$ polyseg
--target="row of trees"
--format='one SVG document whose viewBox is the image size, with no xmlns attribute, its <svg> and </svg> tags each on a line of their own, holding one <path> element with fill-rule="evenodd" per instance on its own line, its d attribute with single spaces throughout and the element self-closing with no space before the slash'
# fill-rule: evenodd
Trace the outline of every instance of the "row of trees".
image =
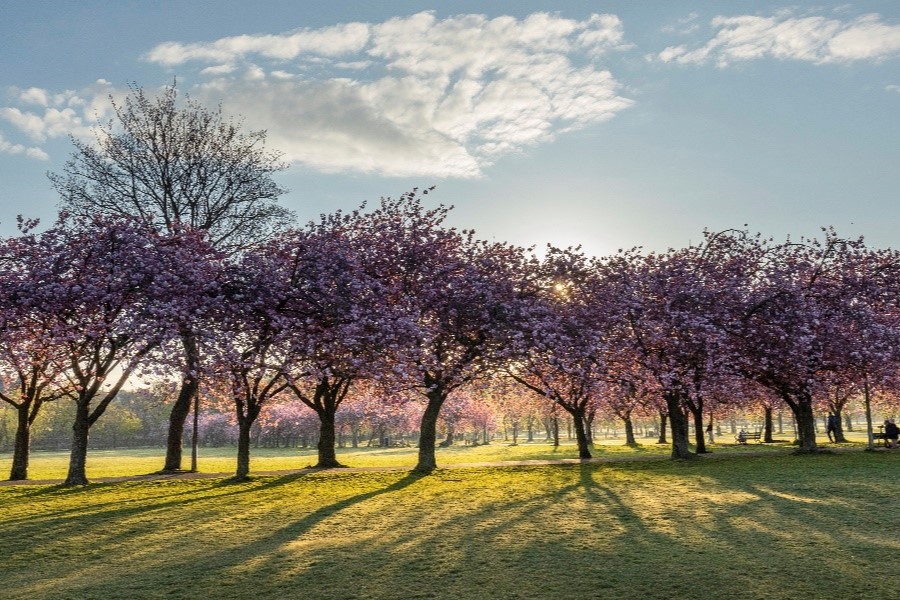
<svg viewBox="0 0 900 600">
<path fill-rule="evenodd" d="M 18 410 L 15 476 L 25 475 L 29 427 L 43 403 L 65 397 L 76 403 L 68 484 L 83 483 L 89 432 L 130 377 L 161 378 L 181 368 L 184 382 L 233 407 L 238 429 L 238 478 L 248 475 L 252 427 L 265 409 L 288 395 L 314 411 L 320 422 L 318 467 L 339 467 L 335 452 L 335 418 L 345 398 L 360 391 L 384 398 L 417 394 L 424 400 L 419 430 L 418 470 L 434 470 L 438 420 L 448 399 L 486 385 L 485 394 L 512 395 L 510 384 L 547 399 L 571 416 L 581 458 L 590 458 L 589 426 L 599 411 L 610 411 L 623 417 L 651 404 L 670 421 L 674 458 L 690 458 L 687 419 L 694 421 L 696 451 L 704 452 L 703 422 L 711 406 L 757 402 L 774 409 L 782 401 L 794 412 L 801 451 L 816 451 L 814 402 L 826 398 L 837 415 L 853 393 L 892 392 L 897 365 L 898 261 L 893 251 L 874 250 L 826 231 L 823 241 L 776 244 L 741 231 L 709 235 L 703 244 L 660 254 L 629 251 L 605 258 L 588 257 L 576 249 L 549 249 L 541 260 L 521 248 L 478 240 L 472 232 L 444 227 L 447 208 L 426 209 L 416 193 L 383 200 L 375 210 L 325 215 L 303 227 L 278 232 L 253 247 L 229 255 L 214 249 L 196 229 L 161 233 L 140 221 L 119 218 L 63 219 L 47 231 L 34 234 L 24 222 L 22 235 L 4 240 L 0 255 L 5 266 L 0 294 L 5 399 Z M 189 372 L 178 348 L 191 348 Z"/>
<path fill-rule="evenodd" d="M 385 398 L 408 394 L 422 399 L 417 470 L 434 470 L 438 420 L 449 399 L 488 379 L 528 390 L 571 415 L 581 457 L 590 457 L 589 424 L 602 407 L 624 417 L 650 402 L 671 424 L 673 457 L 690 458 L 687 419 L 693 419 L 698 433 L 710 405 L 756 401 L 773 408 L 785 402 L 798 422 L 800 450 L 816 451 L 813 405 L 817 398 L 846 398 L 892 392 L 897 369 L 898 257 L 894 251 L 873 249 L 825 230 L 822 240 L 777 243 L 740 230 L 707 235 L 701 245 L 649 255 L 634 249 L 598 259 L 575 249 L 548 249 L 544 256 L 503 243 L 487 242 L 445 225 L 448 207 L 427 208 L 417 191 L 348 213 L 336 212 L 299 227 L 275 201 L 282 191 L 270 177 L 283 167 L 264 146 L 264 133 L 243 134 L 239 124 L 193 103 L 179 106 L 174 86 L 152 99 L 137 87 L 91 146 L 80 142 L 62 174 L 50 176 L 62 198 L 63 211 L 57 224 L 38 234 L 35 223 L 20 220 L 20 235 L 3 240 L 0 323 L 4 400 L 16 409 L 18 421 L 12 478 L 27 477 L 28 430 L 45 402 L 66 398 L 76 405 L 68 485 L 84 484 L 89 432 L 130 377 L 177 378 L 180 388 L 170 417 L 165 470 L 180 469 L 184 422 L 199 392 L 230 404 L 238 427 L 237 478 L 248 475 L 251 429 L 264 410 L 288 395 L 314 411 L 320 422 L 318 466 L 335 467 L 335 417 L 344 400 L 364 387 Z M 705 451 L 703 436 L 697 434 L 696 451 Z"/>
<path fill-rule="evenodd" d="M 490 443 L 497 440 L 514 445 L 521 443 L 559 443 L 575 440 L 572 417 L 544 398 L 520 389 L 510 396 L 487 392 L 480 386 L 449 398 L 441 413 L 438 426 L 439 445 Z M 335 413 L 337 448 L 416 446 L 423 405 L 414 398 L 385 398 L 365 393 L 350 394 Z M 122 390 L 90 432 L 90 449 L 165 447 L 172 391 L 158 388 Z M 263 411 L 251 431 L 251 448 L 315 448 L 319 440 L 319 420 L 316 413 L 299 401 L 287 396 Z M 602 439 L 611 439 L 637 446 L 639 438 L 646 443 L 667 443 L 667 431 L 660 432 L 659 410 L 651 401 L 626 414 L 615 414 L 613 405 L 602 406 L 585 428 L 588 438 L 595 444 Z M 785 440 L 797 439 L 795 423 L 786 408 L 775 412 L 770 432 L 764 430 L 764 406 L 736 407 L 715 406 L 706 416 L 707 423 L 712 422 L 713 439 L 731 441 L 740 430 L 757 431 Z M 73 405 L 59 402 L 44 406 L 31 428 L 32 448 L 43 450 L 68 449 L 72 438 Z M 206 399 L 197 422 L 198 447 L 236 447 L 238 438 L 233 408 L 224 403 L 214 404 Z M 0 404 L 0 452 L 13 452 L 17 411 Z M 844 420 L 836 441 L 847 441 L 843 433 L 865 429 L 865 416 L 860 403 L 854 402 L 843 409 Z M 817 399 L 817 434 L 826 430 L 826 413 L 832 409 L 827 398 Z M 879 397 L 875 408 L 884 414 L 897 414 L 896 399 Z M 188 440 L 193 440 L 193 426 L 186 432 Z"/>
</svg>

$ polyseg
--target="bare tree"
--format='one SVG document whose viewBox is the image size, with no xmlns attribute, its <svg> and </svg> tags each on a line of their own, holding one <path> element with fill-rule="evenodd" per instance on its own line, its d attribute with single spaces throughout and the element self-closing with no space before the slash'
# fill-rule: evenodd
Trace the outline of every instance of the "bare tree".
<svg viewBox="0 0 900 600">
<path fill-rule="evenodd" d="M 110 97 L 115 118 L 97 124 L 95 144 L 73 139 L 75 150 L 61 173 L 48 175 L 61 197 L 61 209 L 75 216 L 126 215 L 138 218 L 167 233 L 189 228 L 205 231 L 212 246 L 227 254 L 237 253 L 267 238 L 274 231 L 294 221 L 292 212 L 277 204 L 277 198 L 287 191 L 275 183 L 272 175 L 286 168 L 278 153 L 266 149 L 266 131 L 245 132 L 241 121 L 223 115 L 220 106 L 212 110 L 189 98 L 179 101 L 175 82 L 153 97 L 135 84 L 122 104 Z M 182 387 L 171 413 L 165 470 L 181 470 L 183 427 L 197 390 L 201 348 L 192 323 L 179 323 L 184 354 Z"/>
</svg>

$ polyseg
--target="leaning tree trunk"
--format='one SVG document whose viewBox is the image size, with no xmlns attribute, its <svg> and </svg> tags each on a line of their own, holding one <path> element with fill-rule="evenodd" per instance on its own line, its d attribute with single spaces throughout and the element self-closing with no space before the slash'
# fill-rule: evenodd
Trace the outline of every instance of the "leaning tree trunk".
<svg viewBox="0 0 900 600">
<path fill-rule="evenodd" d="M 86 476 L 86 459 L 88 446 L 90 423 L 88 406 L 77 402 L 75 418 L 73 425 L 73 436 L 68 473 L 63 485 L 70 486 L 87 485 L 89 482 Z"/>
<path fill-rule="evenodd" d="M 181 337 L 185 355 L 186 368 L 179 393 L 170 413 L 165 463 L 163 468 L 164 472 L 182 471 L 183 441 L 184 427 L 191 410 L 192 402 L 199 390 L 199 379 L 200 357 L 196 337 L 190 332 L 182 331 Z"/>
<path fill-rule="evenodd" d="M 565 409 L 571 414 L 575 432 L 576 439 L 579 455 L 579 459 L 588 459 L 592 458 L 588 438 L 584 424 L 584 409 L 578 407 L 571 409 Z"/>
<path fill-rule="evenodd" d="M 671 424 L 672 440 L 672 459 L 687 459 L 695 457 L 689 450 L 688 430 L 687 423 L 683 410 L 680 396 L 674 393 L 665 393 L 665 399 L 667 404 L 669 420 Z"/>
<path fill-rule="evenodd" d="M 437 422 L 442 404 L 446 398 L 446 394 L 441 387 L 437 386 L 428 392 L 427 397 L 428 401 L 420 423 L 420 434 L 419 441 L 418 462 L 414 469 L 415 472 L 426 473 L 430 472 L 437 468 L 435 454 Z"/>
</svg>

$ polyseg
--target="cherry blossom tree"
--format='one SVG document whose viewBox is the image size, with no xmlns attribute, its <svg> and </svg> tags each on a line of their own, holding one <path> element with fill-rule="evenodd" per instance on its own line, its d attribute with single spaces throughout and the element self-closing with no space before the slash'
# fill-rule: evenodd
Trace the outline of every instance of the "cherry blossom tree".
<svg viewBox="0 0 900 600">
<path fill-rule="evenodd" d="M 540 265 L 530 264 L 537 273 L 530 282 L 532 287 L 519 286 L 517 320 L 508 333 L 508 375 L 526 388 L 556 404 L 572 416 L 580 458 L 591 458 L 585 425 L 590 407 L 601 398 L 611 377 L 608 357 L 611 337 L 609 333 L 616 316 L 608 307 L 604 283 L 598 276 L 596 265 L 578 249 L 550 249 Z"/>
<path fill-rule="evenodd" d="M 25 480 L 28 476 L 31 429 L 44 403 L 58 399 L 65 395 L 64 383 L 58 346 L 54 345 L 51 338 L 54 322 L 51 316 L 37 308 L 32 300 L 32 285 L 46 276 L 44 270 L 60 270 L 64 265 L 54 264 L 51 256 L 64 262 L 62 253 L 56 253 L 58 241 L 53 233 L 39 237 L 29 232 L 38 222 L 19 219 L 21 235 L 4 240 L 0 246 L 0 370 L 0 398 L 14 409 L 17 417 L 10 480 Z"/>
<path fill-rule="evenodd" d="M 129 377 L 148 361 L 150 354 L 174 334 L 172 323 L 184 313 L 191 300 L 178 293 L 185 287 L 184 280 L 191 277 L 191 265 L 206 260 L 206 247 L 198 235 L 163 236 L 142 224 L 127 220 L 98 218 L 91 220 L 61 221 L 56 228 L 39 236 L 39 243 L 48 246 L 38 277 L 32 281 L 26 294 L 34 309 L 51 322 L 49 340 L 54 347 L 56 366 L 62 373 L 63 382 L 58 389 L 76 404 L 69 472 L 65 485 L 86 485 L 85 465 L 90 427 L 99 419 Z"/>
<path fill-rule="evenodd" d="M 616 288 L 614 295 L 623 306 L 625 327 L 621 341 L 662 394 L 671 426 L 673 458 L 690 458 L 687 422 L 685 408 L 694 416 L 697 452 L 705 451 L 703 432 L 703 403 L 715 388 L 715 383 L 733 372 L 733 365 L 728 359 L 728 337 L 724 328 L 731 321 L 738 291 L 735 282 L 743 275 L 743 233 L 708 233 L 701 245 L 641 256 L 632 251 L 621 253 L 604 263 L 605 276 Z"/>
<path fill-rule="evenodd" d="M 441 408 L 450 394 L 489 372 L 499 354 L 499 328 L 509 317 L 508 305 L 520 276 L 514 268 L 521 263 L 521 250 L 508 245 L 477 240 L 472 231 L 459 231 L 443 226 L 449 207 L 426 209 L 416 190 L 395 199 L 382 199 L 380 206 L 369 215 L 369 237 L 378 275 L 390 285 L 393 299 L 405 314 L 412 329 L 392 377 L 398 384 L 416 390 L 426 399 L 420 429 L 417 471 L 429 472 L 436 468 L 435 452 L 436 428 Z"/>
<path fill-rule="evenodd" d="M 269 260 L 270 286 L 282 286 L 281 299 L 275 310 L 289 332 L 291 358 L 283 375 L 294 395 L 318 415 L 321 424 L 317 468 L 340 467 L 335 451 L 335 416 L 355 381 L 376 378 L 397 359 L 399 343 L 411 333 L 404 315 L 391 300 L 388 283 L 379 277 L 370 257 L 365 215 L 358 211 L 348 214 L 336 213 L 322 216 L 319 222 L 310 222 L 304 229 L 288 232 L 263 245 L 260 251 Z"/>
<path fill-rule="evenodd" d="M 136 218 L 158 231 L 173 233 L 189 229 L 205 231 L 210 245 L 229 254 L 251 246 L 292 221 L 292 213 L 276 203 L 285 190 L 276 184 L 272 176 L 287 167 L 267 148 L 265 131 L 245 132 L 240 121 L 223 116 L 220 108 L 209 109 L 189 98 L 181 102 L 174 82 L 154 97 L 135 85 L 122 103 L 110 98 L 114 117 L 109 123 L 98 122 L 94 144 L 72 139 L 75 150 L 61 173 L 50 175 L 51 182 L 61 197 L 63 210 L 86 219 L 99 215 Z M 198 341 L 190 319 L 178 324 L 183 357 L 181 390 L 172 408 L 164 470 L 172 471 L 181 469 L 183 427 L 197 389 L 200 358 Z"/>
<path fill-rule="evenodd" d="M 847 324 L 847 307 L 868 297 L 864 289 L 855 284 L 859 276 L 851 266 L 860 266 L 859 257 L 866 253 L 862 239 L 850 240 L 842 239 L 831 230 L 825 230 L 823 238 L 766 247 L 755 253 L 755 264 L 748 263 L 745 272 L 749 280 L 742 315 L 735 322 L 734 344 L 740 368 L 744 374 L 776 394 L 791 408 L 797 423 L 800 452 L 817 452 L 814 412 L 815 391 L 825 382 L 849 366 L 855 354 L 861 358 L 858 335 Z"/>
<path fill-rule="evenodd" d="M 292 360 L 290 336 L 284 319 L 275 309 L 285 301 L 283 286 L 271 284 L 276 281 L 269 255 L 263 250 L 246 252 L 226 267 L 219 310 L 209 320 L 210 338 L 205 347 L 208 363 L 206 370 L 212 380 L 207 384 L 210 393 L 231 403 L 238 426 L 238 441 L 235 480 L 247 479 L 250 472 L 250 455 L 251 429 L 264 407 L 276 401 L 289 384 L 284 374 Z"/>
</svg>

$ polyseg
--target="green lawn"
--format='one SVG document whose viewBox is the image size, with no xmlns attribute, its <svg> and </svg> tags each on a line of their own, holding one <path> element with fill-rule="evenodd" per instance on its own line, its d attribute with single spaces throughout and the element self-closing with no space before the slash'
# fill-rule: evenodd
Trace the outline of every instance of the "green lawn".
<svg viewBox="0 0 900 600">
<path fill-rule="evenodd" d="M 337 472 L 258 478 L 239 484 L 222 479 L 94 484 L 85 488 L 30 486 L 0 488 L 0 589 L 6 599 L 231 598 L 299 599 L 464 598 L 482 599 L 547 598 L 882 598 L 896 595 L 896 485 L 900 478 L 900 451 L 852 451 L 814 456 L 790 456 L 782 450 L 768 456 L 738 456 L 719 451 L 712 460 L 623 462 L 566 466 L 490 467 L 442 470 L 424 478 L 403 472 Z M 461 450 L 445 459 L 470 457 Z"/>
<path fill-rule="evenodd" d="M 473 446 L 458 445 L 436 449 L 437 465 L 444 466 L 491 461 L 549 460 L 578 458 L 577 448 L 572 441 L 566 440 L 557 449 L 544 441 L 513 446 L 507 442 L 497 441 L 487 445 Z M 89 450 L 87 465 L 88 477 L 109 477 L 145 474 L 158 471 L 164 463 L 164 449 L 103 450 Z M 374 448 L 338 449 L 338 458 L 343 464 L 353 467 L 414 467 L 417 459 L 417 448 Z M 251 452 L 251 470 L 256 472 L 298 469 L 316 464 L 316 449 L 254 448 Z M 593 453 L 597 457 L 668 456 L 671 451 L 670 446 L 657 444 L 652 440 L 643 439 L 637 448 L 626 447 L 621 440 L 604 440 L 597 444 Z M 69 452 L 37 452 L 32 453 L 28 477 L 35 480 L 64 479 L 67 473 Z M 235 447 L 220 448 L 200 448 L 198 466 L 200 471 L 210 473 L 229 473 L 235 470 Z M 787 443 L 770 445 L 751 443 L 741 447 L 733 443 L 733 436 L 722 436 L 719 441 L 728 442 L 709 447 L 715 452 L 783 452 L 790 447 Z M 11 454 L 0 454 L 0 477 L 7 477 L 11 464 Z M 189 467 L 189 449 L 186 449 L 184 466 Z"/>
</svg>

